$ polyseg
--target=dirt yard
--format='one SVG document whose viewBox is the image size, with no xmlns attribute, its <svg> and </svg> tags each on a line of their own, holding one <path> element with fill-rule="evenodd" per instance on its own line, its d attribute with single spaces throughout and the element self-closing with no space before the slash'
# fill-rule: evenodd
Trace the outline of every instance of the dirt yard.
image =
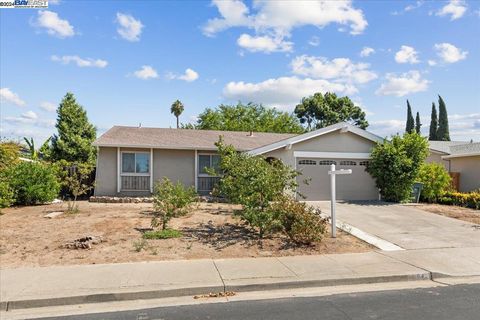
<svg viewBox="0 0 480 320">
<path fill-rule="evenodd" d="M 469 222 L 476 224 L 480 224 L 480 210 L 476 210 L 462 207 L 445 205 L 437 204 L 421 204 L 418 208 L 423 210 L 445 216 Z"/>
<path fill-rule="evenodd" d="M 302 255 L 330 253 L 361 252 L 372 250 L 370 246 L 354 237 L 340 232 L 336 240 L 332 239 L 327 235 L 321 243 L 311 247 L 294 246 L 282 235 L 259 241 L 256 235 L 243 225 L 237 217 L 232 217 L 232 205 L 202 203 L 187 216 L 172 219 L 169 226 L 183 231 L 183 238 L 160 240 L 142 240 L 140 229 L 150 227 L 150 217 L 151 204 L 107 204 L 82 201 L 80 205 L 80 213 L 72 215 L 66 214 L 50 219 L 43 216 L 49 212 L 64 210 L 67 204 L 58 204 L 4 209 L 0 219 L 0 260 L 1 268 L 77 264 L 92 264 L 139 261 L 186 259 Z M 98 244 L 93 244 L 91 249 L 68 249 L 62 248 L 66 243 L 85 236 L 101 236 L 105 241 Z"/>
</svg>

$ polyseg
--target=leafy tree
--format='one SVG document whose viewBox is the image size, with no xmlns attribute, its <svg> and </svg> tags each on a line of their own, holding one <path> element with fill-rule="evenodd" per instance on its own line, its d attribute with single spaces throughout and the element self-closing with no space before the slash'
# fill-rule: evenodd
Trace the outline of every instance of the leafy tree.
<svg viewBox="0 0 480 320">
<path fill-rule="evenodd" d="M 0 213 L 2 208 L 5 208 L 10 206 L 15 201 L 14 197 L 14 193 L 10 185 L 5 177 L 0 176 Z"/>
<path fill-rule="evenodd" d="M 429 140 L 432 141 L 436 141 L 437 139 L 438 122 L 437 113 L 436 107 L 434 102 L 432 102 L 431 120 L 430 124 L 429 135 Z"/>
<path fill-rule="evenodd" d="M 214 109 L 207 108 L 204 112 L 200 114 L 195 127 L 196 129 L 207 130 L 236 131 L 275 132 L 273 133 L 301 133 L 305 131 L 296 117 L 286 112 L 282 112 L 274 108 L 267 108 L 262 105 L 250 103 L 246 105 L 239 102 L 237 105 L 221 105 Z M 192 128 L 184 125 L 183 128 Z"/>
<path fill-rule="evenodd" d="M 18 143 L 10 141 L 2 141 L 4 142 L 0 142 L 0 173 L 9 168 L 19 161 L 19 156 L 20 146 Z"/>
<path fill-rule="evenodd" d="M 343 121 L 351 123 L 363 129 L 367 128 L 369 124 L 365 118 L 366 116 L 364 111 L 353 103 L 347 96 L 343 97 L 337 97 L 336 94 L 327 92 L 324 96 L 320 93 L 316 93 L 312 96 L 303 98 L 301 103 L 296 106 L 294 111 L 295 115 L 299 118 L 301 123 L 305 125 L 308 131 L 321 128 Z"/>
<path fill-rule="evenodd" d="M 35 148 L 35 146 L 33 138 L 28 139 L 25 137 L 23 138 L 27 145 L 29 151 L 29 155 L 31 159 L 35 160 L 38 159 L 38 154 Z"/>
<path fill-rule="evenodd" d="M 216 144 L 220 158 L 220 169 L 223 175 L 218 185 L 216 193 L 225 196 L 232 202 L 243 205 L 243 209 L 237 213 L 246 222 L 253 228 L 258 230 L 261 239 L 266 233 L 281 227 L 281 223 L 278 210 L 273 210 L 270 206 L 271 202 L 277 200 L 286 192 L 295 193 L 297 172 L 279 161 L 266 162 L 265 158 L 237 152 L 233 146 L 224 144 L 221 138 Z M 219 173 L 211 172 L 209 173 L 218 175 Z"/>
<path fill-rule="evenodd" d="M 423 188 L 421 194 L 421 198 L 426 201 L 431 202 L 437 201 L 441 197 L 448 191 L 451 189 L 451 178 L 449 174 L 442 164 L 434 163 L 423 163 L 420 168 L 418 174 L 417 180 L 423 184 Z"/>
<path fill-rule="evenodd" d="M 416 113 L 415 124 L 415 130 L 417 134 L 421 134 L 421 125 L 423 124 L 421 124 L 419 112 Z"/>
<path fill-rule="evenodd" d="M 75 213 L 79 211 L 77 203 L 77 197 L 84 195 L 94 187 L 90 182 L 90 177 L 94 168 L 92 164 L 86 163 L 69 163 L 63 160 L 56 164 L 60 173 L 61 184 L 66 190 L 73 198 L 73 202 L 71 205 L 69 202 L 69 213 Z"/>
<path fill-rule="evenodd" d="M 367 170 L 375 180 L 377 188 L 379 188 L 383 199 L 387 201 L 402 202 L 409 199 L 413 184 L 418 175 L 418 171 L 428 154 L 428 145 L 427 140 L 416 133 L 405 133 L 402 137 L 398 135 L 393 136 L 391 141 L 386 140 L 376 145 L 371 154 L 371 159 L 368 164 Z"/>
<path fill-rule="evenodd" d="M 53 167 L 39 162 L 25 162 L 23 161 L 10 168 L 5 173 L 8 178 L 9 184 L 13 191 L 15 200 L 17 204 L 26 205 L 30 205 L 49 202 L 55 199 L 58 195 L 60 186 L 57 180 L 56 173 Z"/>
<path fill-rule="evenodd" d="M 449 130 L 448 117 L 445 103 L 441 96 L 439 94 L 439 101 L 438 99 L 439 107 L 439 120 L 437 134 L 437 140 L 442 141 L 450 141 Z"/>
<path fill-rule="evenodd" d="M 52 144 L 51 157 L 53 161 L 65 160 L 71 162 L 89 163 L 93 164 L 95 161 L 96 150 L 92 144 L 96 137 L 96 129 L 88 120 L 87 114 L 83 107 L 77 103 L 73 93 L 67 93 L 63 99 L 57 111 L 58 116 L 56 126 L 59 134 L 52 136 Z"/>
<path fill-rule="evenodd" d="M 414 120 L 412 113 L 411 107 L 409 102 L 407 99 L 407 117 L 405 133 L 413 133 L 415 129 L 415 125 Z"/>
<path fill-rule="evenodd" d="M 171 113 L 176 117 L 176 121 L 177 129 L 179 128 L 179 116 L 183 113 L 184 109 L 184 105 L 178 100 L 176 100 L 171 106 Z"/>
<path fill-rule="evenodd" d="M 162 224 L 162 230 L 166 230 L 168 222 L 174 217 L 185 215 L 196 198 L 195 188 L 191 187 L 187 188 L 182 183 L 178 182 L 175 184 L 165 177 L 161 182 L 156 184 L 154 192 L 154 216 L 151 223 L 152 227 L 156 227 Z"/>
</svg>

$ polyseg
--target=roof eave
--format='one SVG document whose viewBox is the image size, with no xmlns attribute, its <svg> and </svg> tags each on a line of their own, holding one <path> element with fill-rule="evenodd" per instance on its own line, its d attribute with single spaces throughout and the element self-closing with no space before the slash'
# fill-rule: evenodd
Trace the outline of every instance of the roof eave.
<svg viewBox="0 0 480 320">
<path fill-rule="evenodd" d="M 463 157 L 478 156 L 480 156 L 480 152 L 472 152 L 470 153 L 452 154 L 451 155 L 443 156 L 442 155 L 442 159 L 447 159 Z"/>
</svg>

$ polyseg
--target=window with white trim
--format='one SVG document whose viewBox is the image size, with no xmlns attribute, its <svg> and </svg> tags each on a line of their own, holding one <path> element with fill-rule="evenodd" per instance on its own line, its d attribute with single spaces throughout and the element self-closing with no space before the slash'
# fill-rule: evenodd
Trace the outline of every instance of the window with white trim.
<svg viewBox="0 0 480 320">
<path fill-rule="evenodd" d="M 369 162 L 370 161 L 360 161 L 359 164 L 361 166 L 367 166 Z"/>
<path fill-rule="evenodd" d="M 357 165 L 356 161 L 346 160 L 342 160 L 341 162 L 340 160 L 340 165 L 349 166 L 355 166 Z"/>
<path fill-rule="evenodd" d="M 299 160 L 298 164 L 301 165 L 315 165 L 318 163 L 314 160 L 306 159 L 304 160 Z"/>
<path fill-rule="evenodd" d="M 198 157 L 198 173 L 199 175 L 203 175 L 210 176 L 207 172 L 207 168 L 213 168 L 216 172 L 220 172 L 220 157 L 219 155 L 211 154 L 199 154 Z"/>
<path fill-rule="evenodd" d="M 318 165 L 332 165 L 332 164 L 336 165 L 336 161 L 330 160 L 319 160 Z"/>
<path fill-rule="evenodd" d="M 150 171 L 150 153 L 144 152 L 122 152 L 121 171 L 122 174 L 142 174 L 147 175 Z"/>
</svg>

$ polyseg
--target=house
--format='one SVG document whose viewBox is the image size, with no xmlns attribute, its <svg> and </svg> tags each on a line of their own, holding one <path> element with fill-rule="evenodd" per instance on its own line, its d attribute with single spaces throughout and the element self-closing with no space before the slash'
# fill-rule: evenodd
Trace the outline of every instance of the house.
<svg viewBox="0 0 480 320">
<path fill-rule="evenodd" d="M 459 191 L 464 192 L 480 189 L 480 142 L 475 143 L 471 142 L 471 143 L 456 144 L 449 147 L 448 154 L 442 156 L 442 161 L 448 161 L 449 172 L 455 172 L 459 173 Z"/>
<path fill-rule="evenodd" d="M 341 200 L 375 200 L 379 198 L 379 193 L 374 180 L 365 170 L 373 146 L 384 138 L 347 123 L 343 122 L 300 135 L 267 133 L 155 128 L 115 126 L 102 135 L 94 144 L 98 149 L 95 192 L 95 196 L 145 196 L 151 194 L 155 182 L 167 176 L 171 181 L 179 181 L 188 186 L 194 186 L 198 194 L 208 194 L 219 178 L 207 174 L 204 168 L 217 166 L 219 161 L 215 144 L 221 135 L 227 144 L 233 145 L 237 150 L 255 155 L 261 155 L 267 158 L 279 159 L 302 173 L 297 179 L 299 184 L 298 191 L 309 200 L 327 200 L 330 196 L 329 170 L 332 163 L 341 169 L 352 169 L 352 174 L 337 178 L 337 198 Z M 439 161 L 452 161 L 441 157 L 452 155 L 446 152 L 440 155 Z M 304 180 L 310 180 L 307 185 Z"/>
</svg>

